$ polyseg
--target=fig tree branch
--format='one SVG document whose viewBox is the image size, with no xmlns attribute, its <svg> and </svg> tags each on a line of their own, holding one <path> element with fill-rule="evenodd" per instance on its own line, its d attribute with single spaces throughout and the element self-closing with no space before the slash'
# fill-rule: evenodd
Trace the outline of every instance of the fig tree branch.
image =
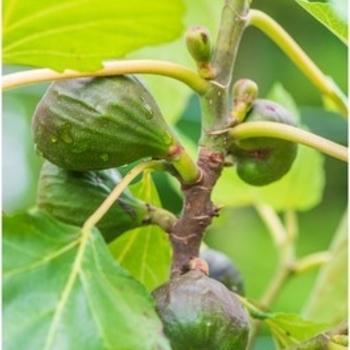
<svg viewBox="0 0 350 350">
<path fill-rule="evenodd" d="M 230 83 L 235 60 L 244 29 L 245 29 L 249 11 L 249 6 L 247 1 L 243 0 L 226 0 L 223 8 L 217 41 L 212 62 L 216 76 L 215 80 L 221 85 L 226 86 Z"/>
<path fill-rule="evenodd" d="M 296 261 L 293 267 L 293 272 L 296 274 L 300 274 L 310 270 L 310 269 L 319 267 L 328 262 L 331 260 L 332 256 L 331 252 L 327 251 L 321 251 L 323 252 L 318 252 L 310 254 Z"/>
<path fill-rule="evenodd" d="M 272 207 L 266 204 L 258 204 L 254 206 L 256 210 L 268 229 L 271 237 L 277 250 L 285 242 L 287 235 L 286 230 L 281 221 Z"/>
<path fill-rule="evenodd" d="M 176 221 L 170 234 L 173 251 L 172 275 L 183 274 L 189 270 L 189 264 L 192 258 L 198 257 L 201 242 L 205 231 L 214 217 L 218 215 L 219 208 L 214 205 L 211 200 L 211 194 L 224 166 L 227 149 L 227 134 L 214 135 L 211 131 L 221 129 L 227 125 L 229 114 L 227 103 L 228 93 L 232 72 L 237 51 L 244 28 L 248 10 L 247 0 L 226 0 L 222 13 L 219 33 L 214 52 L 210 65 L 213 69 L 214 75 L 212 79 L 208 81 L 209 86 L 204 93 L 200 96 L 202 112 L 202 134 L 199 142 L 200 146 L 197 164 L 201 170 L 202 176 L 199 181 L 193 184 L 186 184 L 182 181 L 182 190 L 184 197 L 184 203 L 181 217 Z"/>
<path fill-rule="evenodd" d="M 182 190 L 184 197 L 184 203 L 181 217 L 176 221 L 170 233 L 170 238 L 173 250 L 173 256 L 172 275 L 177 275 L 185 273 L 189 270 L 189 264 L 191 259 L 198 256 L 201 242 L 206 228 L 210 225 L 212 218 L 218 215 L 219 208 L 214 205 L 211 200 L 211 193 L 214 186 L 221 173 L 224 162 L 224 158 L 222 153 L 212 152 L 205 148 L 200 148 L 198 164 L 202 171 L 202 176 L 199 182 L 190 185 L 182 184 Z"/>
</svg>

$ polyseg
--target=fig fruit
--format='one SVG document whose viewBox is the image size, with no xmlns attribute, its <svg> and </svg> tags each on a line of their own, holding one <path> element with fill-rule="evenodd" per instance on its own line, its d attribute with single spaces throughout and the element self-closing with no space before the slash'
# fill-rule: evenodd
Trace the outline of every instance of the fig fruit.
<svg viewBox="0 0 350 350">
<path fill-rule="evenodd" d="M 35 146 L 38 153 L 51 162 L 65 169 L 78 171 L 99 170 L 117 167 L 146 157 L 161 158 L 170 158 L 179 147 L 179 142 L 163 118 L 158 106 L 150 93 L 135 76 L 111 76 L 73 79 L 53 82 L 39 103 L 35 111 L 32 124 Z"/>
<path fill-rule="evenodd" d="M 175 277 L 156 289 L 153 293 L 156 303 L 156 309 L 163 323 L 164 331 L 170 342 L 173 350 L 245 350 L 248 341 L 249 329 L 248 316 L 237 297 L 221 283 L 208 277 L 202 271 L 192 270 L 185 274 Z"/>
<path fill-rule="evenodd" d="M 210 248 L 206 248 L 200 252 L 200 258 L 207 262 L 209 269 L 209 277 L 214 279 L 220 282 L 226 286 L 230 290 L 240 295 L 244 295 L 244 281 L 242 276 L 240 272 L 232 261 L 227 255 L 216 250 Z"/>
<path fill-rule="evenodd" d="M 269 137 L 256 137 L 232 142 L 229 152 L 233 157 L 236 164 L 238 176 L 247 183 L 256 186 L 263 186 L 281 179 L 290 169 L 297 155 L 297 144 L 292 142 L 281 139 Z M 252 123 L 258 121 L 267 121 L 286 124 L 296 126 L 296 121 L 293 115 L 283 107 L 276 103 L 267 100 L 257 99 L 243 121 L 245 123 Z"/>
<path fill-rule="evenodd" d="M 86 220 L 103 202 L 120 180 L 120 175 L 117 170 L 112 169 L 97 171 L 79 172 L 63 169 L 47 161 L 45 161 L 42 167 L 39 180 L 37 196 L 37 206 L 49 212 L 52 216 L 61 221 L 70 224 L 78 226 L 82 226 Z M 104 237 L 107 242 L 112 241 L 125 231 L 144 225 L 148 222 L 148 218 L 150 209 L 149 205 L 133 197 L 130 191 L 125 190 L 96 226 Z"/>
</svg>

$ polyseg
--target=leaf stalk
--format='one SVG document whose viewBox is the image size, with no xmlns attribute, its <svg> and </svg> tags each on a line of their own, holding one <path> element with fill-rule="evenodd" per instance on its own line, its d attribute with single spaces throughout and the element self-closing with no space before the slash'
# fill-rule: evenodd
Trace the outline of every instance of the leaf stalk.
<svg viewBox="0 0 350 350">
<path fill-rule="evenodd" d="M 116 186 L 106 199 L 103 202 L 95 211 L 85 222 L 82 228 L 83 231 L 90 231 L 106 213 L 109 209 L 122 193 L 131 182 L 142 172 L 147 169 L 159 170 L 161 171 L 166 169 L 166 165 L 164 162 L 156 161 L 141 162 L 128 172 L 124 177 Z"/>
<path fill-rule="evenodd" d="M 250 11 L 247 25 L 252 25 L 259 29 L 274 41 L 287 55 L 318 89 L 332 100 L 338 108 L 341 113 L 346 117 L 348 116 L 348 110 L 347 103 L 343 96 L 339 92 L 330 81 L 317 66 L 294 40 L 273 18 L 261 11 L 253 9 Z"/>
<path fill-rule="evenodd" d="M 175 79 L 185 84 L 199 94 L 203 94 L 208 89 L 208 82 L 202 78 L 195 72 L 181 65 L 167 61 L 155 60 L 127 60 L 123 61 L 109 61 L 104 63 L 102 69 L 96 71 L 86 72 L 77 71 L 68 69 L 62 72 L 58 72 L 48 68 L 30 70 L 13 73 L 3 76 L 2 81 L 2 86 L 3 90 L 7 90 L 25 85 L 60 80 L 92 76 L 108 76 L 128 74 L 150 74 L 159 75 Z"/>
<path fill-rule="evenodd" d="M 348 148 L 305 130 L 292 126 L 275 122 L 261 121 L 258 122 L 242 123 L 236 126 L 229 131 L 230 137 L 239 140 L 256 137 L 272 137 L 287 140 L 292 142 L 296 142 L 315 149 L 328 155 L 343 161 L 348 162 Z"/>
</svg>

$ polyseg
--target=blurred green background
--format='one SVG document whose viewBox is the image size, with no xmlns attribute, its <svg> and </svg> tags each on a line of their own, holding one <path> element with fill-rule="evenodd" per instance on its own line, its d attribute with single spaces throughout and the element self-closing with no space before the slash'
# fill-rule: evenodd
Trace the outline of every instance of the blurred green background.
<svg viewBox="0 0 350 350">
<path fill-rule="evenodd" d="M 324 111 L 322 107 L 322 100 L 317 90 L 270 39 L 254 28 L 248 28 L 243 37 L 237 59 L 233 79 L 248 78 L 255 80 L 260 88 L 260 95 L 264 96 L 276 81 L 281 82 L 285 89 L 291 93 L 300 108 L 302 121 L 314 132 L 341 144 L 347 144 L 347 124 L 343 118 L 336 114 Z M 49 84 L 38 84 L 15 89 L 3 93 L 3 211 L 11 212 L 27 208 L 35 204 L 36 185 L 42 160 L 35 154 L 30 129 L 31 118 L 36 105 Z M 205 241 L 211 246 L 228 254 L 235 262 L 245 278 L 247 296 L 258 299 L 275 269 L 276 255 L 268 234 L 257 214 L 252 208 L 231 209 L 227 207 L 208 230 Z M 347 47 L 293 1 L 289 0 L 255 0 L 252 7 L 264 10 L 281 24 L 288 31 L 315 62 L 327 75 L 331 76 L 343 91 L 347 93 L 348 82 L 347 61 Z M 298 213 L 300 232 L 297 250 L 299 256 L 309 253 L 327 249 L 333 234 L 346 208 L 348 191 L 347 186 L 347 165 L 337 160 L 325 157 L 325 169 L 327 183 L 321 203 L 310 211 Z M 291 280 L 274 305 L 274 310 L 298 313 L 307 299 L 318 270 L 314 270 Z M 200 132 L 199 118 L 200 112 L 197 97 L 192 95 L 177 127 L 197 142 Z M 164 206 L 177 213 L 181 211 L 181 198 L 175 193 L 163 174 L 155 174 L 155 178 Z M 3 72 L 7 73 L 18 70 L 18 67 L 4 67 Z"/>
</svg>

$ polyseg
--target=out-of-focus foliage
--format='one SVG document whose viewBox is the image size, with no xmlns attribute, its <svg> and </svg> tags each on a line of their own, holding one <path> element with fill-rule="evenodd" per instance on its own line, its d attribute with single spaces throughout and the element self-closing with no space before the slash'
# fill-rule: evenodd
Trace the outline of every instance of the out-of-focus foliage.
<svg viewBox="0 0 350 350">
<path fill-rule="evenodd" d="M 175 0 L 165 3 L 154 0 L 142 1 L 138 0 L 120 1 L 111 1 L 89 0 L 85 1 L 71 0 L 63 0 L 58 3 L 39 0 L 32 2 L 17 2 L 9 0 L 4 0 L 3 31 L 3 62 L 7 64 L 19 64 L 50 68 L 61 71 L 68 68 L 83 71 L 89 71 L 96 70 L 102 67 L 101 60 L 113 58 L 117 59 L 134 50 L 147 45 L 153 45 L 173 40 L 180 34 L 183 27 L 181 19 L 184 9 L 182 0 Z"/>
</svg>

